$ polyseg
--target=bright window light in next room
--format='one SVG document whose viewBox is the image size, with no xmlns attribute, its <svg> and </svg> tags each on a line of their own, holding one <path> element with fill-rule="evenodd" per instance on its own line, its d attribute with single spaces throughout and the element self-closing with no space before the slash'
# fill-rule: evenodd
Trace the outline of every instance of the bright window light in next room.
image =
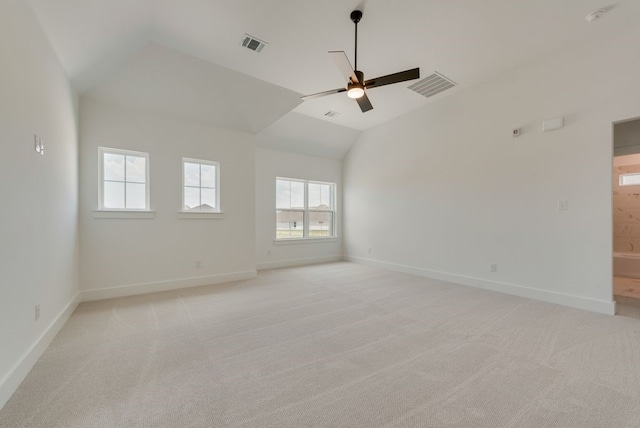
<svg viewBox="0 0 640 428">
<path fill-rule="evenodd" d="M 619 186 L 625 186 L 640 185 L 640 173 L 627 173 L 625 174 L 620 174 L 619 177 Z"/>
</svg>

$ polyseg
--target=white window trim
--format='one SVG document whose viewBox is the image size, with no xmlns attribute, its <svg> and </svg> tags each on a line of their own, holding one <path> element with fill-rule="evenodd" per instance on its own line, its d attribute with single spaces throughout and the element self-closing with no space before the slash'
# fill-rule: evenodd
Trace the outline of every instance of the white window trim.
<svg viewBox="0 0 640 428">
<path fill-rule="evenodd" d="M 210 212 L 202 211 L 204 212 L 192 211 L 181 211 L 177 213 L 177 218 L 185 220 L 220 220 L 224 218 L 224 212 Z"/>
<path fill-rule="evenodd" d="M 155 211 L 144 211 L 106 210 L 94 210 L 93 213 L 93 218 L 98 219 L 151 219 L 155 217 Z"/>
<path fill-rule="evenodd" d="M 150 209 L 150 170 L 149 153 L 136 151 L 103 147 L 98 147 L 99 167 L 98 206 L 98 210 L 94 211 L 94 217 L 99 218 L 153 218 L 153 216 L 149 217 L 142 216 L 128 217 L 121 215 L 117 215 L 114 213 L 153 213 Z M 105 153 L 139 156 L 145 158 L 145 201 L 146 209 L 130 209 L 126 208 L 122 209 L 105 208 L 103 196 L 104 191 L 103 166 Z M 96 217 L 96 212 L 104 212 L 105 216 Z"/>
<path fill-rule="evenodd" d="M 224 216 L 220 204 L 221 197 L 220 162 L 186 157 L 182 157 L 181 166 L 182 181 L 180 210 L 178 212 L 178 218 L 183 219 L 222 219 Z M 216 206 L 214 211 L 188 211 L 183 209 L 184 205 L 185 197 L 184 191 L 185 187 L 185 170 L 184 172 L 185 162 L 195 163 L 215 166 L 216 172 L 215 181 L 216 179 Z"/>
<path fill-rule="evenodd" d="M 273 242 L 277 244 L 295 244 L 315 242 L 323 242 L 338 241 L 339 239 L 337 228 L 337 183 L 314 180 L 308 180 L 296 178 L 292 178 L 277 176 L 275 180 L 284 180 L 300 182 L 304 183 L 304 190 L 305 194 L 304 201 L 304 209 L 294 208 L 289 209 L 292 211 L 303 211 L 305 220 L 304 223 L 303 234 L 306 237 L 300 238 L 280 238 L 274 237 Z M 332 185 L 332 200 L 333 210 L 309 209 L 308 204 L 308 191 L 309 183 L 316 184 Z M 329 212 L 333 213 L 333 220 L 332 229 L 335 235 L 327 237 L 309 237 L 309 228 L 310 218 L 309 214 L 311 211 L 318 212 Z M 276 214 L 278 210 L 277 205 L 275 210 Z"/>
<path fill-rule="evenodd" d="M 299 238 L 288 238 L 274 239 L 273 242 L 276 245 L 305 244 L 307 243 L 332 242 L 337 242 L 341 240 L 336 236 L 331 237 L 321 237 Z"/>
</svg>

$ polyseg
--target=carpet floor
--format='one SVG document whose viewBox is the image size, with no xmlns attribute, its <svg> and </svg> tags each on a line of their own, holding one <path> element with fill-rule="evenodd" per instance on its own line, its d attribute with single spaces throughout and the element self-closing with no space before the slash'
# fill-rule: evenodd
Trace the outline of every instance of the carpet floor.
<svg viewBox="0 0 640 428">
<path fill-rule="evenodd" d="M 621 316 L 608 316 L 345 262 L 265 271 L 253 280 L 81 304 L 0 414 L 0 427 L 400 427 L 640 427 L 640 319 Z"/>
</svg>

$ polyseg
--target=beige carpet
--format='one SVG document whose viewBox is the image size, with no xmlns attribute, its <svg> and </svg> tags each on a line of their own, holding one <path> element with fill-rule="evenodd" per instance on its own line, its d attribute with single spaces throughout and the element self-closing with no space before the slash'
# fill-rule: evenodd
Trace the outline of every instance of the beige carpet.
<svg viewBox="0 0 640 428">
<path fill-rule="evenodd" d="M 538 427 L 640 427 L 640 319 L 607 316 L 348 263 L 331 264 L 261 272 L 257 280 L 82 304 L 0 414 L 0 427 Z"/>
</svg>

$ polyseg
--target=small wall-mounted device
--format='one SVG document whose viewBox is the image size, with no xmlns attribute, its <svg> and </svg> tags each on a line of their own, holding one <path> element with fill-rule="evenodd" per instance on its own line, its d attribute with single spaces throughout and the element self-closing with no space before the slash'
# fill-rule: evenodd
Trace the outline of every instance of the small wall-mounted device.
<svg viewBox="0 0 640 428">
<path fill-rule="evenodd" d="M 512 137 L 516 137 L 520 136 L 521 132 L 521 129 L 519 128 L 516 128 L 512 129 Z"/>
<path fill-rule="evenodd" d="M 42 140 L 43 139 L 36 134 L 34 136 L 35 144 L 35 148 L 34 146 L 35 151 L 41 155 L 44 155 L 44 145 L 42 141 Z"/>
</svg>

